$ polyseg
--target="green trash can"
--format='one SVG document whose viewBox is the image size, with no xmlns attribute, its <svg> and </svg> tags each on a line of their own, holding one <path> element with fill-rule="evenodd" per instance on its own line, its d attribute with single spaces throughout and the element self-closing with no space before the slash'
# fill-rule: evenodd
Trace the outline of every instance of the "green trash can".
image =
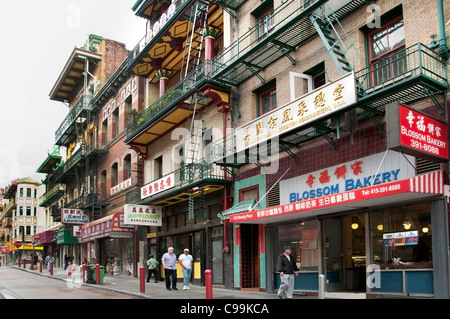
<svg viewBox="0 0 450 319">
<path fill-rule="evenodd" d="M 100 274 L 100 284 L 103 284 L 104 280 L 105 272 L 105 267 L 103 266 L 99 266 Z M 95 283 L 97 282 L 96 279 L 96 266 L 95 266 L 91 267 L 91 268 L 93 272 L 93 279 Z"/>
</svg>

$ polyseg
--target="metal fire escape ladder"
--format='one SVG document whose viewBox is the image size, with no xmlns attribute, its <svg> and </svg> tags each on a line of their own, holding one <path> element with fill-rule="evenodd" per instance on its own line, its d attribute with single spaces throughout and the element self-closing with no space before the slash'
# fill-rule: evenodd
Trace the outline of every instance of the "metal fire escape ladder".
<svg viewBox="0 0 450 319">
<path fill-rule="evenodd" d="M 187 32 L 186 47 L 184 53 L 180 75 L 181 79 L 187 76 L 187 74 L 196 68 L 200 64 L 201 60 L 201 56 L 204 36 L 203 31 L 207 25 L 208 12 L 209 8 L 209 2 L 197 1 L 194 5 L 194 10 L 191 11 L 191 15 L 189 20 L 191 23 L 191 33 Z"/>
<path fill-rule="evenodd" d="M 363 61 L 351 40 L 335 14 L 330 10 L 326 4 L 309 16 L 311 21 L 326 47 L 337 67 L 342 75 L 348 72 L 353 72 L 355 65 L 349 54 L 351 48 L 360 61 Z M 343 39 L 343 36 L 348 44 L 346 45 Z M 330 12 L 329 16 L 326 12 L 326 10 Z M 342 33 L 342 37 L 338 34 Z"/>
<path fill-rule="evenodd" d="M 323 5 L 310 16 L 311 21 L 338 69 L 342 75 L 355 70 L 355 62 L 352 58 L 350 51 L 359 59 L 361 65 L 364 65 L 364 61 L 342 25 L 340 23 L 338 18 L 328 5 Z M 375 110 L 369 106 L 365 106 L 363 111 L 368 113 L 377 126 L 380 127 L 379 123 L 376 119 L 375 115 L 379 115 L 379 111 Z M 357 92 L 365 92 L 364 86 L 358 81 L 356 82 Z"/>
</svg>

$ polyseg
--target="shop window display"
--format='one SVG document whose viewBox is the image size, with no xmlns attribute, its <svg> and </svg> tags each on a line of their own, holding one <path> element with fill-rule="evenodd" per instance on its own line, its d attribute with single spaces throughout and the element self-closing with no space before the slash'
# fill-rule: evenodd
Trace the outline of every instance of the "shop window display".
<svg viewBox="0 0 450 319">
<path fill-rule="evenodd" d="M 432 247 L 430 203 L 420 203 L 388 208 L 371 213 L 371 228 L 373 253 L 372 258 L 372 263 L 379 265 L 381 269 L 403 269 L 432 268 L 432 255 L 431 251 Z"/>
</svg>

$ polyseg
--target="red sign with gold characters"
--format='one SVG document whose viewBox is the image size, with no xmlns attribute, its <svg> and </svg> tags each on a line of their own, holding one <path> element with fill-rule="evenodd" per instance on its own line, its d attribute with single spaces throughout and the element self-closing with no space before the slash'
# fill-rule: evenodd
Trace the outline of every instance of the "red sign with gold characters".
<svg viewBox="0 0 450 319">
<path fill-rule="evenodd" d="M 448 151 L 447 125 L 428 116 L 399 104 L 400 139 L 400 145 L 408 147 L 426 153 L 430 155 L 440 157 L 449 160 Z"/>
</svg>

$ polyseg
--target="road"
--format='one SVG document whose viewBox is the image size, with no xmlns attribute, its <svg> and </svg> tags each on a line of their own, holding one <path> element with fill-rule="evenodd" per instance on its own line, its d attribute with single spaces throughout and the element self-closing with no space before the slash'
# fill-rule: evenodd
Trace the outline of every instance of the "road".
<svg viewBox="0 0 450 319">
<path fill-rule="evenodd" d="M 23 271 L 8 267 L 0 267 L 0 299 L 90 299 L 140 299 L 139 297 L 128 295 L 87 286 L 78 285 L 77 283 L 68 282 L 28 273 Z"/>
</svg>

